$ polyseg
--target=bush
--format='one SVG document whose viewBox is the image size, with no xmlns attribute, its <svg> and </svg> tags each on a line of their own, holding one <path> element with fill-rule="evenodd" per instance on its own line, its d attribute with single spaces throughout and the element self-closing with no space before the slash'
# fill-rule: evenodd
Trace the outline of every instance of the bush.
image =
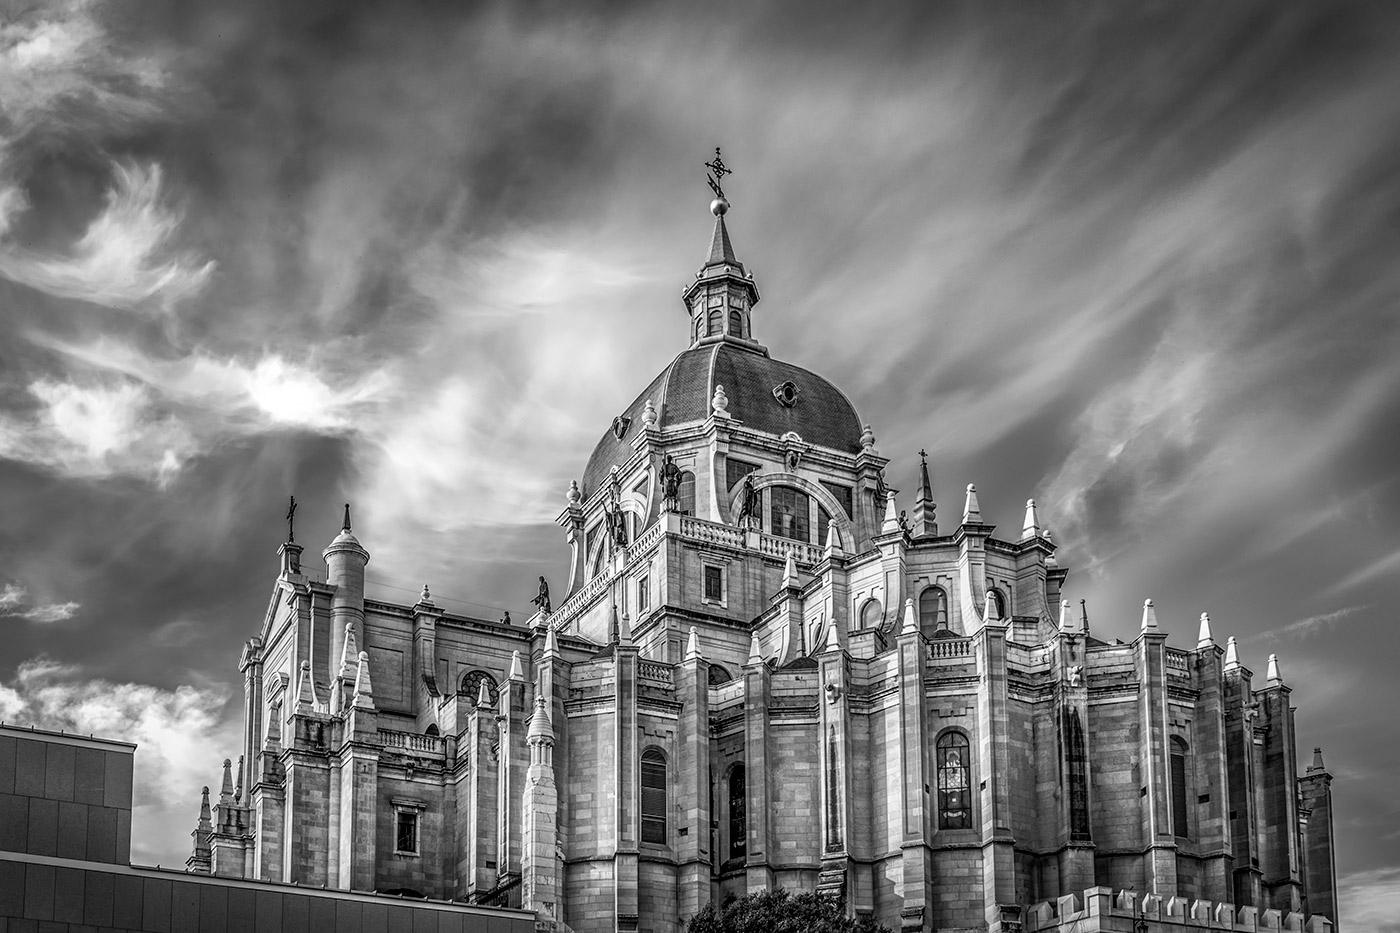
<svg viewBox="0 0 1400 933">
<path fill-rule="evenodd" d="M 691 919 L 687 927 L 687 933 L 890 933 L 889 929 L 879 925 L 871 918 L 849 919 L 836 901 L 813 892 L 791 895 L 786 890 L 778 889 L 737 898 L 729 897 L 718 910 L 712 902 Z"/>
</svg>

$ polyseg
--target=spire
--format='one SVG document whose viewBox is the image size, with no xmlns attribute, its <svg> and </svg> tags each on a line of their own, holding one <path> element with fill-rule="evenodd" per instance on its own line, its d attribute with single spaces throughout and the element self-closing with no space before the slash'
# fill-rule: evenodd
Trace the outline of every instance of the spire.
<svg viewBox="0 0 1400 933">
<path fill-rule="evenodd" d="M 906 598 L 904 608 L 901 635 L 916 634 L 919 630 L 918 618 L 913 598 Z"/>
<path fill-rule="evenodd" d="M 685 657 L 685 661 L 703 660 L 699 647 L 697 626 L 690 626 Z"/>
<path fill-rule="evenodd" d="M 985 622 L 997 622 L 1001 621 L 995 591 L 989 588 L 985 594 L 984 615 L 983 617 Z"/>
<path fill-rule="evenodd" d="M 625 611 L 618 615 L 618 642 L 619 646 L 631 646 L 633 642 L 632 632 L 628 615 Z"/>
<path fill-rule="evenodd" d="M 707 266 L 720 263 L 738 264 L 726 226 L 724 216 L 729 208 L 728 202 L 722 199 L 717 199 L 712 205 L 712 210 L 716 218 L 710 247 L 705 264 Z"/>
<path fill-rule="evenodd" d="M 1237 669 L 1241 666 L 1238 658 L 1237 643 L 1235 636 L 1230 636 L 1227 641 L 1225 657 L 1223 666 L 1225 670 L 1232 670 Z"/>
<path fill-rule="evenodd" d="M 241 802 L 243 794 L 243 786 L 244 756 L 240 754 L 237 770 L 237 775 L 234 793 L 234 799 L 235 803 Z"/>
<path fill-rule="evenodd" d="M 843 556 L 844 552 L 841 545 L 836 523 L 831 521 L 828 526 L 828 530 L 827 539 L 825 543 L 825 557 L 834 557 Z"/>
<path fill-rule="evenodd" d="M 841 649 L 839 627 L 833 619 L 828 628 L 826 642 L 824 648 L 824 652 L 839 652 Z"/>
<path fill-rule="evenodd" d="M 476 707 L 483 710 L 489 709 L 491 706 L 490 692 L 485 678 L 482 678 L 479 683 L 479 688 L 476 700 Z"/>
<path fill-rule="evenodd" d="M 762 664 L 764 660 L 762 654 L 757 629 L 753 629 L 751 636 L 750 654 L 746 665 L 753 665 Z"/>
<path fill-rule="evenodd" d="M 308 714 L 313 712 L 316 706 L 316 698 L 311 678 L 310 660 L 303 660 L 300 665 L 297 693 L 297 714 Z"/>
<path fill-rule="evenodd" d="M 937 536 L 936 507 L 933 497 L 927 462 L 927 453 L 922 448 L 919 452 L 920 460 L 920 482 L 914 511 L 912 533 L 916 536 Z"/>
<path fill-rule="evenodd" d="M 1080 598 L 1081 618 L 1081 630 L 1087 636 L 1090 632 L 1089 620 L 1087 612 L 1087 603 L 1086 599 Z"/>
<path fill-rule="evenodd" d="M 369 657 L 367 652 L 361 651 L 358 656 L 358 667 L 354 691 L 353 708 L 358 709 L 374 709 Z"/>
<path fill-rule="evenodd" d="M 789 548 L 786 557 L 784 571 L 783 588 L 800 588 L 800 583 L 797 574 L 797 570 L 795 558 L 795 548 Z"/>
<path fill-rule="evenodd" d="M 1321 747 L 1315 747 L 1311 764 L 1307 767 L 1306 772 L 1310 774 L 1325 771 L 1326 769 L 1323 760 Z M 206 807 L 207 805 L 207 795 L 206 797 Z"/>
<path fill-rule="evenodd" d="M 1071 603 L 1067 600 L 1063 600 L 1060 607 L 1059 630 L 1064 633 L 1079 633 L 1079 628 L 1072 612 Z"/>
<path fill-rule="evenodd" d="M 516 649 L 512 654 L 508 675 L 508 680 L 513 681 L 524 681 L 520 652 Z"/>
<path fill-rule="evenodd" d="M 1141 625 L 1141 632 L 1158 632 L 1158 627 L 1153 599 L 1149 598 L 1144 601 Z"/>
<path fill-rule="evenodd" d="M 1021 540 L 1025 541 L 1032 540 L 1041 535 L 1041 529 L 1039 524 L 1035 501 L 1034 499 L 1027 499 L 1026 504 Z"/>
<path fill-rule="evenodd" d="M 342 531 L 349 534 L 352 530 L 351 513 L 351 507 L 348 502 L 344 504 L 344 514 Z"/>
<path fill-rule="evenodd" d="M 232 766 L 231 759 L 225 758 L 223 762 L 223 772 L 220 796 L 220 807 L 230 806 L 233 801 L 233 789 Z"/>
<path fill-rule="evenodd" d="M 355 638 L 353 622 L 347 622 L 345 626 L 345 634 L 343 643 L 338 676 L 347 681 L 353 680 L 355 676 L 355 670 L 358 659 L 358 649 Z"/>
<path fill-rule="evenodd" d="M 1283 686 L 1283 680 L 1280 673 L 1277 655 L 1271 653 L 1268 657 L 1266 676 L 1267 683 L 1271 686 L 1276 685 Z"/>
<path fill-rule="evenodd" d="M 1212 632 L 1210 618 L 1208 612 L 1202 612 L 1200 618 L 1200 623 L 1197 648 L 1199 650 L 1206 647 L 1214 647 L 1215 643 Z"/>
<path fill-rule="evenodd" d="M 886 497 L 886 508 L 881 529 L 881 534 L 888 534 L 900 531 L 900 525 L 896 505 L 895 492 L 889 491 Z"/>
<path fill-rule="evenodd" d="M 975 484 L 969 483 L 966 488 L 965 504 L 962 522 L 964 524 L 982 524 L 982 518 Z"/>
<path fill-rule="evenodd" d="M 212 831 L 211 809 L 210 802 L 210 790 L 208 786 L 202 787 L 202 797 L 199 815 L 198 825 L 198 829 L 205 832 Z M 1316 760 L 1320 761 L 1320 756 Z"/>
</svg>

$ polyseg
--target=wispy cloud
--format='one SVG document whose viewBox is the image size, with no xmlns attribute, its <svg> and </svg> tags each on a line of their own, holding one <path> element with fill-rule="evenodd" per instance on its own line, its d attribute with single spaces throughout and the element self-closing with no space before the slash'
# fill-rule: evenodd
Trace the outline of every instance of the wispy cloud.
<svg viewBox="0 0 1400 933">
<path fill-rule="evenodd" d="M 1341 593 L 1377 579 L 1400 572 L 1400 549 L 1397 549 L 1354 571 L 1327 588 L 1325 595 L 1331 595 Z"/>
<path fill-rule="evenodd" d="M 67 620 L 73 618 L 81 607 L 77 602 L 68 602 L 37 605 L 30 603 L 27 590 L 22 586 L 8 582 L 0 592 L 0 617 L 17 617 L 41 624 L 48 624 Z"/>
<path fill-rule="evenodd" d="M 182 216 L 162 201 L 160 165 L 155 164 L 113 163 L 113 184 L 106 196 L 105 206 L 67 255 L 45 255 L 13 245 L 0 246 L 0 276 L 57 296 L 124 308 L 135 307 L 156 298 L 164 309 L 201 289 L 215 268 L 212 260 L 202 261 L 190 253 L 170 248 Z M 24 210 L 14 197 L 0 201 L 0 211 L 8 206 L 13 214 Z M 11 223 L 6 219 L 0 219 L 0 231 Z"/>
<path fill-rule="evenodd" d="M 1307 637 L 1330 628 L 1342 620 L 1370 608 L 1370 605 L 1355 605 L 1303 618 L 1279 627 L 1271 629 L 1249 636 L 1243 640 L 1264 639 L 1274 639 L 1293 636 Z"/>
<path fill-rule="evenodd" d="M 200 787 L 218 780 L 220 759 L 210 747 L 233 749 L 237 747 L 232 725 L 221 725 L 220 713 L 231 692 L 224 685 L 182 685 L 170 691 L 145 684 L 112 681 L 86 676 L 79 666 L 61 664 L 45 657 L 21 662 L 11 682 L 0 684 L 0 720 L 120 739 L 136 743 L 133 836 L 133 861 L 150 862 L 189 848 L 188 834 L 198 814 Z"/>
<path fill-rule="evenodd" d="M 1391 866 L 1360 871 L 1341 877 L 1338 881 L 1337 902 L 1342 908 L 1338 923 L 1338 928 L 1366 930 L 1375 933 L 1400 933 L 1400 867 Z"/>
</svg>

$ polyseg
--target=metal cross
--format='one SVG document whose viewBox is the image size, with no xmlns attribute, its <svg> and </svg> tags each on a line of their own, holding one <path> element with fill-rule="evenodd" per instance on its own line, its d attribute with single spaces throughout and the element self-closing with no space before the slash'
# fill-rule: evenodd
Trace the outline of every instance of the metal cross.
<svg viewBox="0 0 1400 933">
<path fill-rule="evenodd" d="M 919 452 L 919 456 L 921 457 L 921 461 L 926 463 L 927 457 L 926 450 L 921 448 Z"/>
<path fill-rule="evenodd" d="M 733 172 L 723 163 L 720 147 L 716 147 L 714 161 L 703 163 L 713 174 L 707 176 L 707 182 L 717 198 L 724 198 L 721 182 L 724 176 Z"/>
<path fill-rule="evenodd" d="M 288 543 L 294 543 L 294 517 L 297 507 L 294 496 L 289 496 L 289 505 L 287 513 L 285 517 L 288 522 Z"/>
</svg>

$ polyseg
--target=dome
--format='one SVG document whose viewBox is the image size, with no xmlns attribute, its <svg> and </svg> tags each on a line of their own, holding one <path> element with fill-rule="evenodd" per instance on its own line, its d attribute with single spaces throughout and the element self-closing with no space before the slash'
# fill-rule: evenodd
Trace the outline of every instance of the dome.
<svg viewBox="0 0 1400 933">
<path fill-rule="evenodd" d="M 642 410 L 650 398 L 658 414 L 658 430 L 708 418 L 715 385 L 723 385 L 729 401 L 728 413 L 743 426 L 778 436 L 790 431 L 797 433 L 804 442 L 831 448 L 847 454 L 859 453 L 862 425 L 854 406 L 841 391 L 824 378 L 798 366 L 770 358 L 764 350 L 725 341 L 696 346 L 681 352 L 624 411 L 623 417 L 631 420 L 620 440 L 611 428 L 605 432 L 590 457 L 583 478 L 583 497 L 591 496 L 605 480 L 613 464 L 621 465 L 633 455 L 632 443 L 642 426 Z M 775 396 L 775 390 L 791 382 L 796 391 L 785 393 L 792 403 L 788 405 Z"/>
</svg>

